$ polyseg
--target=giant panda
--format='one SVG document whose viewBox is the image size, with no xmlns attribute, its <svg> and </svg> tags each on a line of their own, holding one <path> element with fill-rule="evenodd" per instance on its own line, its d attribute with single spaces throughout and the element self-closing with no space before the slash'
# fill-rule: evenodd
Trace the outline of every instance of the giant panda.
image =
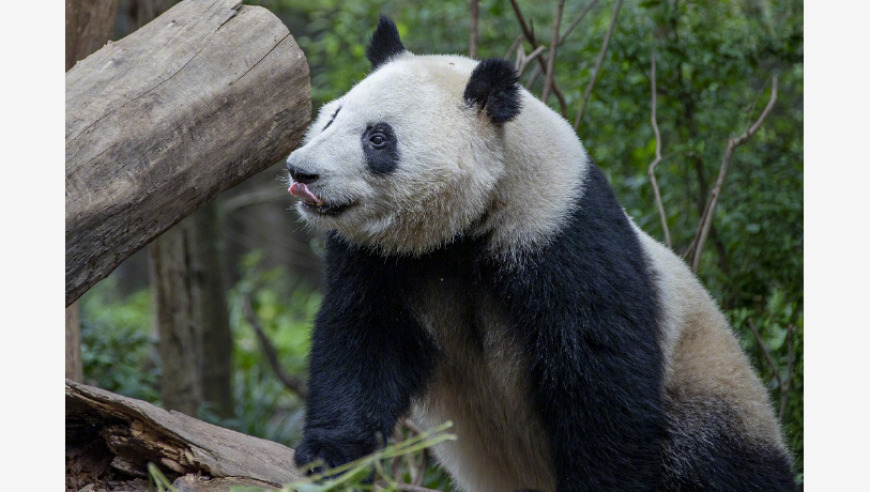
<svg viewBox="0 0 870 492">
<path fill-rule="evenodd" d="M 505 59 L 479 61 L 460 56 L 416 56 L 404 48 L 394 23 L 382 16 L 366 52 L 373 72 L 341 97 L 323 106 L 300 147 L 287 158 L 291 193 L 305 222 L 325 233 L 326 293 L 313 330 L 304 436 L 294 455 L 298 466 L 318 460 L 331 467 L 356 459 L 381 447 L 400 418 L 408 416 L 425 429 L 451 419 L 457 439 L 437 446 L 433 451 L 459 489 L 470 492 L 503 491 L 703 490 L 766 491 L 795 489 L 789 455 L 765 390 L 722 313 L 681 259 L 636 227 L 617 202 L 605 178 L 565 120 L 518 85 L 517 73 Z"/>
</svg>

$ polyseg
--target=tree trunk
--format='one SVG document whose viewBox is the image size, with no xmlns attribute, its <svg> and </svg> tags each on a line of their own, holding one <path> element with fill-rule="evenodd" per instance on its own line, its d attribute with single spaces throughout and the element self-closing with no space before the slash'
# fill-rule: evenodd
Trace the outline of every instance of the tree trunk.
<svg viewBox="0 0 870 492">
<path fill-rule="evenodd" d="M 194 416 L 200 403 L 208 402 L 216 414 L 225 417 L 233 415 L 233 404 L 231 386 L 232 337 L 229 324 L 225 284 L 223 275 L 218 208 L 216 202 L 210 202 L 152 242 L 149 246 L 154 316 L 159 342 L 158 347 L 161 363 L 161 395 L 165 408 L 178 410 Z"/>
<path fill-rule="evenodd" d="M 285 157 L 298 144 L 310 118 L 310 90 L 306 59 L 283 23 L 262 7 L 241 6 L 237 0 L 185 0 L 142 28 L 118 42 L 110 44 L 78 63 L 67 74 L 66 145 L 66 302 L 68 306 L 96 282 L 110 273 L 120 262 L 219 193 Z"/>
<path fill-rule="evenodd" d="M 219 202 L 211 201 L 192 215 L 195 241 L 194 245 L 195 253 L 192 263 L 194 276 L 192 282 L 195 286 L 194 308 L 200 326 L 202 354 L 198 366 L 202 388 L 202 397 L 216 414 L 222 417 L 231 417 L 234 413 L 231 382 L 232 370 L 233 338 L 230 327 L 227 294 L 225 259 L 222 236 Z"/>
<path fill-rule="evenodd" d="M 293 462 L 293 450 L 279 444 L 243 434 L 200 421 L 177 412 L 168 411 L 147 403 L 67 380 L 66 385 L 66 490 L 74 492 L 81 490 L 149 491 L 147 463 L 154 463 L 179 491 L 228 492 L 231 485 L 242 485 L 277 488 L 283 484 L 301 479 Z"/>
<path fill-rule="evenodd" d="M 154 320 L 158 337 L 158 351 L 160 355 L 161 373 L 160 389 L 163 406 L 168 409 L 177 410 L 191 416 L 197 415 L 197 408 L 202 399 L 202 386 L 198 368 L 202 355 L 201 338 L 201 325 L 196 318 L 193 300 L 195 287 L 190 281 L 193 277 L 192 254 L 191 248 L 192 221 L 189 217 L 162 235 L 150 245 L 152 302 L 155 316 Z"/>
<path fill-rule="evenodd" d="M 111 38 L 118 6 L 118 0 L 66 0 L 65 29 L 65 44 L 66 48 L 65 59 L 66 70 L 72 68 L 76 62 L 83 59 L 106 44 Z"/>
<path fill-rule="evenodd" d="M 82 2 L 81 0 L 66 0 L 65 24 L 66 70 L 70 69 L 76 62 L 86 57 L 104 45 L 111 37 L 119 0 L 94 0 Z M 79 382 L 83 382 L 83 365 L 81 351 L 81 330 L 78 303 L 73 303 L 66 308 L 65 325 L 65 372 L 68 379 Z"/>
<path fill-rule="evenodd" d="M 74 303 L 66 308 L 65 325 L 65 378 L 78 382 L 83 382 L 83 368 L 81 352 L 81 332 L 78 301 Z"/>
</svg>

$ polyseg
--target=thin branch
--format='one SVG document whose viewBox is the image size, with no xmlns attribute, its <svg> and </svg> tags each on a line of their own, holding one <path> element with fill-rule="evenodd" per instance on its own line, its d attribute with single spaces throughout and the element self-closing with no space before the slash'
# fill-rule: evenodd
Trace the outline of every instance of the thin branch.
<svg viewBox="0 0 870 492">
<path fill-rule="evenodd" d="M 747 318 L 747 323 L 751 330 L 758 344 L 761 349 L 765 359 L 773 371 L 774 376 L 777 381 L 780 389 L 783 385 L 782 380 L 780 376 L 779 371 L 766 347 L 765 346 L 758 331 L 755 326 L 751 318 Z"/>
<path fill-rule="evenodd" d="M 596 80 L 608 48 L 609 42 L 615 27 L 617 16 L 621 6 L 622 0 L 617 0 L 613 12 L 610 25 L 603 42 L 594 70 L 592 77 L 584 93 L 574 124 L 574 130 L 578 130 L 586 104 Z"/>
<path fill-rule="evenodd" d="M 662 200 L 659 187 L 655 175 L 655 169 L 662 159 L 661 149 L 662 145 L 660 132 L 658 127 L 656 114 L 657 110 L 656 75 L 656 54 L 653 50 L 651 65 L 651 107 L 651 119 L 656 141 L 655 159 L 650 165 L 648 169 L 648 174 L 652 184 L 656 202 L 662 225 L 666 244 L 668 248 L 671 248 L 671 240 L 669 230 L 667 223 L 667 219 Z"/>
<path fill-rule="evenodd" d="M 403 456 L 398 454 L 397 456 L 393 457 L 391 461 L 391 468 L 393 472 L 393 480 L 398 483 L 403 482 L 402 477 L 401 469 L 399 465 Z M 393 442 L 396 443 L 403 441 L 402 424 L 401 420 L 399 424 L 394 427 L 393 434 Z"/>
<path fill-rule="evenodd" d="M 538 64 L 533 70 L 529 77 L 525 86 L 526 89 L 530 89 L 539 76 L 543 71 Z"/>
<path fill-rule="evenodd" d="M 597 4 L 598 0 L 592 0 L 584 9 L 572 22 L 565 32 L 561 34 L 558 42 L 555 46 L 561 46 L 573 30 L 583 19 L 590 10 Z"/>
<path fill-rule="evenodd" d="M 547 62 L 546 74 L 547 73 L 541 99 L 546 104 L 548 99 L 553 81 L 555 60 L 558 49 L 560 24 L 562 19 L 564 8 L 565 0 L 558 0 L 557 5 L 552 35 L 551 46 Z"/>
<path fill-rule="evenodd" d="M 518 60 L 520 63 L 517 69 L 518 76 L 521 76 L 524 72 L 528 64 L 529 63 L 540 56 L 547 48 L 544 46 L 538 46 L 534 51 L 527 56 L 518 53 Z"/>
<path fill-rule="evenodd" d="M 469 57 L 473 59 L 477 59 L 478 37 L 479 13 L 479 0 L 469 0 L 470 4 L 472 25 L 471 25 Z"/>
<path fill-rule="evenodd" d="M 425 448 L 421 450 L 419 463 L 415 462 L 413 466 L 410 467 L 412 480 L 413 485 L 421 486 L 425 476 L 425 472 L 428 467 L 429 457 L 429 450 Z"/>
<path fill-rule="evenodd" d="M 395 486 L 398 490 L 408 492 L 438 492 L 438 491 L 420 486 L 411 484 L 399 483 Z"/>
<path fill-rule="evenodd" d="M 251 307 L 250 299 L 245 295 L 242 301 L 244 314 L 248 322 L 253 328 L 262 348 L 273 371 L 281 382 L 289 389 L 303 399 L 307 399 L 307 386 L 303 380 L 295 376 L 286 373 L 279 361 L 276 349 L 264 332 Z"/>
<path fill-rule="evenodd" d="M 511 55 L 517 48 L 517 47 L 521 45 L 523 39 L 523 35 L 519 33 L 514 39 L 512 43 L 508 49 L 504 57 L 505 59 L 509 59 Z"/>
<path fill-rule="evenodd" d="M 777 76 L 773 76 L 770 100 L 760 116 L 748 130 L 736 138 L 730 136 L 716 182 L 701 218 L 698 230 L 695 236 L 698 240 L 693 242 L 693 248 L 691 252 L 691 262 L 692 270 L 697 273 L 700 263 L 701 255 L 710 232 L 715 209 L 717 205 L 721 190 L 734 150 L 748 140 L 760 127 L 772 109 L 777 99 L 778 80 Z"/>
<path fill-rule="evenodd" d="M 515 0 L 511 0 L 511 3 L 521 27 L 523 34 L 531 45 L 533 50 L 537 48 L 538 44 L 521 11 Z M 552 89 L 559 101 L 561 113 L 563 117 L 567 117 L 567 105 L 563 94 L 554 78 L 552 85 Z M 542 58 L 538 57 L 538 61 L 542 68 L 546 70 L 546 63 Z"/>
</svg>

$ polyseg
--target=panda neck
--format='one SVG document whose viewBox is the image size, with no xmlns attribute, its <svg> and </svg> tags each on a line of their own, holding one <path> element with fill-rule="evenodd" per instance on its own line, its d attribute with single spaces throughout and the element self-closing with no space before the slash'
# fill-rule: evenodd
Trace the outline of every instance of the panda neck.
<svg viewBox="0 0 870 492">
<path fill-rule="evenodd" d="M 506 258 L 516 258 L 524 252 L 546 246 L 564 227 L 583 193 L 583 183 L 591 163 L 585 150 L 572 128 L 566 121 L 535 98 L 524 92 L 523 109 L 517 119 L 504 125 L 505 159 L 505 172 L 496 186 L 488 212 L 475 231 L 488 236 L 489 248 L 494 255 Z"/>
</svg>

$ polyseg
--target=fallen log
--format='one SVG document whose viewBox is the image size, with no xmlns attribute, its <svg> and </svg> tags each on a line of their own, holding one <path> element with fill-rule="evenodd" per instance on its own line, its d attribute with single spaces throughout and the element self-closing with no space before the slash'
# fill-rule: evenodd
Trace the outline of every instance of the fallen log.
<svg viewBox="0 0 870 492">
<path fill-rule="evenodd" d="M 66 74 L 66 303 L 67 307 L 96 282 L 109 274 L 119 263 L 214 196 L 288 155 L 298 144 L 310 118 L 310 90 L 307 60 L 284 24 L 264 8 L 244 5 L 238 0 L 185 0 L 122 40 L 108 44 L 74 66 Z"/>
<path fill-rule="evenodd" d="M 148 463 L 154 463 L 179 491 L 200 492 L 229 491 L 230 485 L 246 485 L 273 488 L 301 479 L 293 463 L 293 450 L 277 443 L 239 433 L 204 422 L 175 411 L 168 411 L 143 401 L 125 397 L 94 387 L 66 380 L 66 487 L 68 491 L 90 490 L 94 492 L 119 490 L 134 491 L 148 491 Z"/>
</svg>

